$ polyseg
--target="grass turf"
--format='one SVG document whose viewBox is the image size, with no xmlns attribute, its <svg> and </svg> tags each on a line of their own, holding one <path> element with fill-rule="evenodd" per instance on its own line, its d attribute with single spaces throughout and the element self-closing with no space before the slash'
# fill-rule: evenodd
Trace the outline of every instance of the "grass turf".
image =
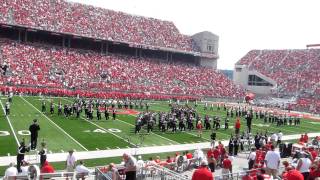
<svg viewBox="0 0 320 180">
<path fill-rule="evenodd" d="M 179 144 L 201 142 L 206 142 L 210 138 L 211 130 L 204 130 L 202 138 L 197 137 L 197 131 L 194 130 L 190 131 L 173 133 L 169 132 L 163 133 L 159 131 L 157 125 L 152 133 L 147 134 L 145 129 L 142 130 L 142 135 L 134 134 L 135 115 L 117 115 L 116 121 L 108 120 L 107 122 L 102 114 L 102 120 L 98 121 L 95 116 L 93 121 L 88 121 L 82 113 L 80 118 L 78 119 L 73 116 L 68 118 L 57 115 L 57 105 L 60 100 L 64 104 L 73 102 L 74 98 L 66 98 L 46 97 L 47 114 L 41 112 L 42 97 L 37 96 L 31 97 L 23 97 L 15 96 L 11 105 L 11 112 L 9 119 L 20 142 L 24 138 L 28 144 L 30 135 L 21 135 L 21 131 L 27 130 L 33 119 L 37 118 L 41 128 L 39 135 L 38 144 L 44 139 L 47 142 L 49 151 L 54 153 L 74 149 L 78 151 L 104 149 L 110 149 L 131 147 L 135 145 L 144 146 L 157 146 L 175 144 Z M 301 120 L 301 125 L 297 126 L 284 126 L 278 127 L 274 124 L 264 124 L 262 120 L 258 119 L 253 119 L 252 133 L 261 132 L 277 132 L 281 130 L 285 135 L 292 134 L 298 134 L 308 132 L 319 132 L 320 122 L 304 119 Z M 8 136 L 0 136 L 0 156 L 6 156 L 9 152 L 12 156 L 16 154 L 17 144 L 12 133 L 8 122 L 2 109 L 0 113 L 0 131 L 7 131 L 11 134 Z M 226 112 L 221 109 L 219 112 L 215 106 L 213 110 L 204 110 L 203 105 L 198 105 L 197 111 L 203 118 L 205 115 L 214 116 L 226 117 Z M 231 133 L 235 133 L 233 127 L 236 118 L 230 118 L 229 126 L 232 128 L 226 130 L 222 129 L 217 131 L 217 140 L 225 140 L 229 138 Z M 169 111 L 168 103 L 164 101 L 150 101 L 150 110 L 155 111 Z M 48 113 L 51 99 L 55 104 L 55 113 L 52 115 Z M 245 121 L 242 117 L 242 125 L 241 129 L 245 131 Z M 2 96 L 1 101 L 4 105 L 6 98 Z M 121 130 L 118 132 L 109 132 L 113 129 Z M 100 162 L 100 160 L 87 160 L 90 162 Z M 143 111 L 146 109 L 135 109 L 139 111 Z M 222 124 L 225 122 L 222 120 Z"/>
</svg>

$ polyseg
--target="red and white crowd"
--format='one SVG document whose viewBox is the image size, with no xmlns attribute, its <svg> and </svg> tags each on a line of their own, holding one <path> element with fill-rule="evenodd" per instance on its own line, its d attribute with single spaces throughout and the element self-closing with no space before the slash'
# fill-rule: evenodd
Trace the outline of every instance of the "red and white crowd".
<svg viewBox="0 0 320 180">
<path fill-rule="evenodd" d="M 305 49 L 301 50 L 253 50 L 246 54 L 237 64 L 248 65 L 249 69 L 255 70 L 273 79 L 277 82 L 277 93 L 284 95 L 291 95 L 291 96 L 299 94 L 299 97 L 304 97 L 297 101 L 297 104 L 293 106 L 299 110 L 305 110 L 313 112 L 320 112 L 320 100 L 318 97 L 320 94 L 320 90 L 319 83 L 320 75 L 318 72 L 320 68 L 320 49 Z"/>
<path fill-rule="evenodd" d="M 103 92 L 114 92 L 115 96 L 123 96 L 127 93 L 129 97 L 146 96 L 155 96 L 154 99 L 166 99 L 175 95 L 184 99 L 191 99 L 203 97 L 243 97 L 244 92 L 221 73 L 209 68 L 173 63 L 174 64 L 162 63 L 154 59 L 144 58 L 137 58 L 130 56 L 110 55 L 106 56 L 93 52 L 53 47 L 47 47 L 18 43 L 4 40 L 0 45 L 0 57 L 1 63 L 7 65 L 6 75 L 0 76 L 0 84 L 6 89 L 5 85 L 10 86 L 20 92 L 36 91 L 45 94 L 51 93 L 58 95 L 78 94 L 88 96 L 96 91 L 100 91 L 100 96 L 104 97 Z"/>
<path fill-rule="evenodd" d="M 165 21 L 146 17 L 138 16 L 92 6 L 61 0 L 44 0 L 40 1 L 18 0 L 12 1 L 2 0 L 0 10 L 0 23 L 8 24 L 31 27 L 37 29 L 62 33 L 76 34 L 75 35 L 128 43 L 135 45 L 140 45 L 152 48 L 168 48 L 188 52 L 193 52 L 197 51 L 190 36 L 182 35 L 173 23 L 174 22 Z"/>
</svg>

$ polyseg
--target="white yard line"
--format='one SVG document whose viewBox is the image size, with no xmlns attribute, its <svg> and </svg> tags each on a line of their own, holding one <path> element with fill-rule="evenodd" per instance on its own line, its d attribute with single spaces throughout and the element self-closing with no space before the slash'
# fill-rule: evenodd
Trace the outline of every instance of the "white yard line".
<svg viewBox="0 0 320 180">
<path fill-rule="evenodd" d="M 124 141 L 129 143 L 131 145 L 135 147 L 136 145 L 132 143 L 118 135 L 112 132 L 111 132 L 108 130 L 100 126 L 99 125 L 88 120 L 82 116 L 80 118 L 93 125 L 107 132 L 107 133 L 111 133 L 110 134 L 115 136 L 116 137 Z M 65 99 L 65 100 L 70 102 L 69 100 Z M 56 103 L 53 104 L 57 105 Z"/>
<path fill-rule="evenodd" d="M 108 130 L 95 123 L 92 122 L 81 116 L 81 119 L 86 120 L 84 121 L 88 122 L 93 125 L 111 134 L 124 141 L 135 147 L 136 147 L 136 145 L 130 142 L 126 139 L 112 132 L 111 132 Z"/>
<path fill-rule="evenodd" d="M 161 138 L 174 143 L 177 144 L 181 144 L 175 141 L 164 137 L 160 135 L 156 134 L 152 132 L 151 133 Z M 135 126 L 131 124 L 119 119 L 115 119 L 121 122 L 130 126 L 134 126 L 133 127 Z M 71 101 L 65 98 L 63 99 L 70 102 L 71 102 Z M 132 116 L 134 115 L 129 114 Z"/>
<path fill-rule="evenodd" d="M 9 124 L 11 130 L 13 134 L 18 146 L 20 146 L 20 143 L 14 130 L 10 120 L 8 116 L 5 115 L 5 109 L 1 100 L 0 99 L 1 106 L 4 112 L 4 116 L 6 116 L 6 118 Z"/>
<path fill-rule="evenodd" d="M 86 148 L 80 143 L 65 131 L 59 126 L 44 114 L 33 105 L 24 98 L 21 96 L 19 97 L 31 106 L 41 114 L 50 122 L 54 125 L 61 131 L 71 139 L 82 148 L 87 151 L 89 150 Z"/>
</svg>

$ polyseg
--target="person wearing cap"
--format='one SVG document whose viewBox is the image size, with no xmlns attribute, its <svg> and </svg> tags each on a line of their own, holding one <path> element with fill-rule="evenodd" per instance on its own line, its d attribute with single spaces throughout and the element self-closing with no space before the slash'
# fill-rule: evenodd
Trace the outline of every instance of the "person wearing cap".
<svg viewBox="0 0 320 180">
<path fill-rule="evenodd" d="M 23 163 L 24 157 L 26 152 L 29 152 L 29 148 L 25 146 L 24 138 L 23 140 L 20 144 L 20 145 L 18 149 L 17 160 L 17 167 L 19 174 L 22 171 L 21 168 L 20 168 Z"/>
<path fill-rule="evenodd" d="M 293 167 L 292 166 L 288 166 L 287 168 L 286 166 L 285 172 L 282 177 L 285 180 L 304 180 L 304 176 L 300 173 L 302 172 L 300 172 Z"/>
<path fill-rule="evenodd" d="M 32 150 L 36 149 L 37 145 L 38 131 L 40 131 L 40 127 L 37 122 L 37 119 L 34 119 L 33 122 L 33 124 L 29 126 L 29 130 L 31 134 L 30 133 L 31 137 L 31 150 Z"/>
<path fill-rule="evenodd" d="M 132 156 L 126 153 L 124 153 L 123 156 L 124 164 L 125 168 L 126 180 L 135 180 L 136 178 L 136 172 L 137 164 L 136 159 Z"/>
<path fill-rule="evenodd" d="M 145 168 L 145 163 L 142 159 L 142 157 L 140 154 L 138 157 L 137 165 L 137 169 L 138 175 L 141 175 L 143 172 L 143 168 Z"/>
<path fill-rule="evenodd" d="M 195 170 L 192 176 L 192 180 L 211 180 L 215 179 L 213 177 L 213 173 L 211 173 L 207 166 L 208 166 L 208 162 L 206 160 L 202 160 L 200 166 L 197 170 Z"/>
<path fill-rule="evenodd" d="M 85 178 L 84 176 L 89 174 L 90 173 L 90 169 L 89 169 L 84 165 L 84 161 L 80 160 L 78 165 L 76 166 L 75 170 L 77 174 L 77 176 L 76 174 L 77 179 L 85 179 Z"/>
<path fill-rule="evenodd" d="M 77 161 L 73 153 L 73 150 L 69 150 L 69 151 L 66 161 L 66 168 L 67 172 L 73 172 L 76 165 L 76 161 Z"/>
<path fill-rule="evenodd" d="M 304 178 L 304 179 L 308 179 L 310 172 L 310 167 L 312 163 L 310 159 L 308 158 L 306 153 L 304 152 L 301 153 L 301 157 L 298 161 L 297 167 L 296 169 L 301 172 Z"/>
</svg>

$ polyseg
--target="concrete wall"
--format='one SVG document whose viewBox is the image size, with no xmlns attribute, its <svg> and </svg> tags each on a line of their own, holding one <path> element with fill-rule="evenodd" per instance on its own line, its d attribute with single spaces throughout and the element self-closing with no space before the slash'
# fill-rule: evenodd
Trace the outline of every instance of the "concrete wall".
<svg viewBox="0 0 320 180">
<path fill-rule="evenodd" d="M 192 38 L 196 45 L 199 49 L 201 53 L 209 54 L 214 56 L 215 58 L 202 57 L 201 56 L 199 61 L 201 66 L 211 67 L 215 69 L 217 69 L 218 50 L 219 48 L 219 36 L 207 31 L 205 31 L 196 34 L 192 36 Z M 209 47 L 210 45 L 210 49 Z"/>
<path fill-rule="evenodd" d="M 235 65 L 234 74 L 233 79 L 235 84 L 240 85 L 247 90 L 248 90 L 251 92 L 258 94 L 264 94 L 262 95 L 270 94 L 273 87 L 276 86 L 276 82 L 272 79 L 258 72 L 253 70 L 249 70 L 247 66 L 245 65 Z M 255 75 L 263 79 L 273 85 L 274 86 L 254 86 L 248 85 L 248 79 L 249 75 Z"/>
<path fill-rule="evenodd" d="M 201 57 L 200 62 L 200 66 L 208 67 L 212 67 L 213 69 L 217 69 L 217 59 L 214 59 Z"/>
</svg>

